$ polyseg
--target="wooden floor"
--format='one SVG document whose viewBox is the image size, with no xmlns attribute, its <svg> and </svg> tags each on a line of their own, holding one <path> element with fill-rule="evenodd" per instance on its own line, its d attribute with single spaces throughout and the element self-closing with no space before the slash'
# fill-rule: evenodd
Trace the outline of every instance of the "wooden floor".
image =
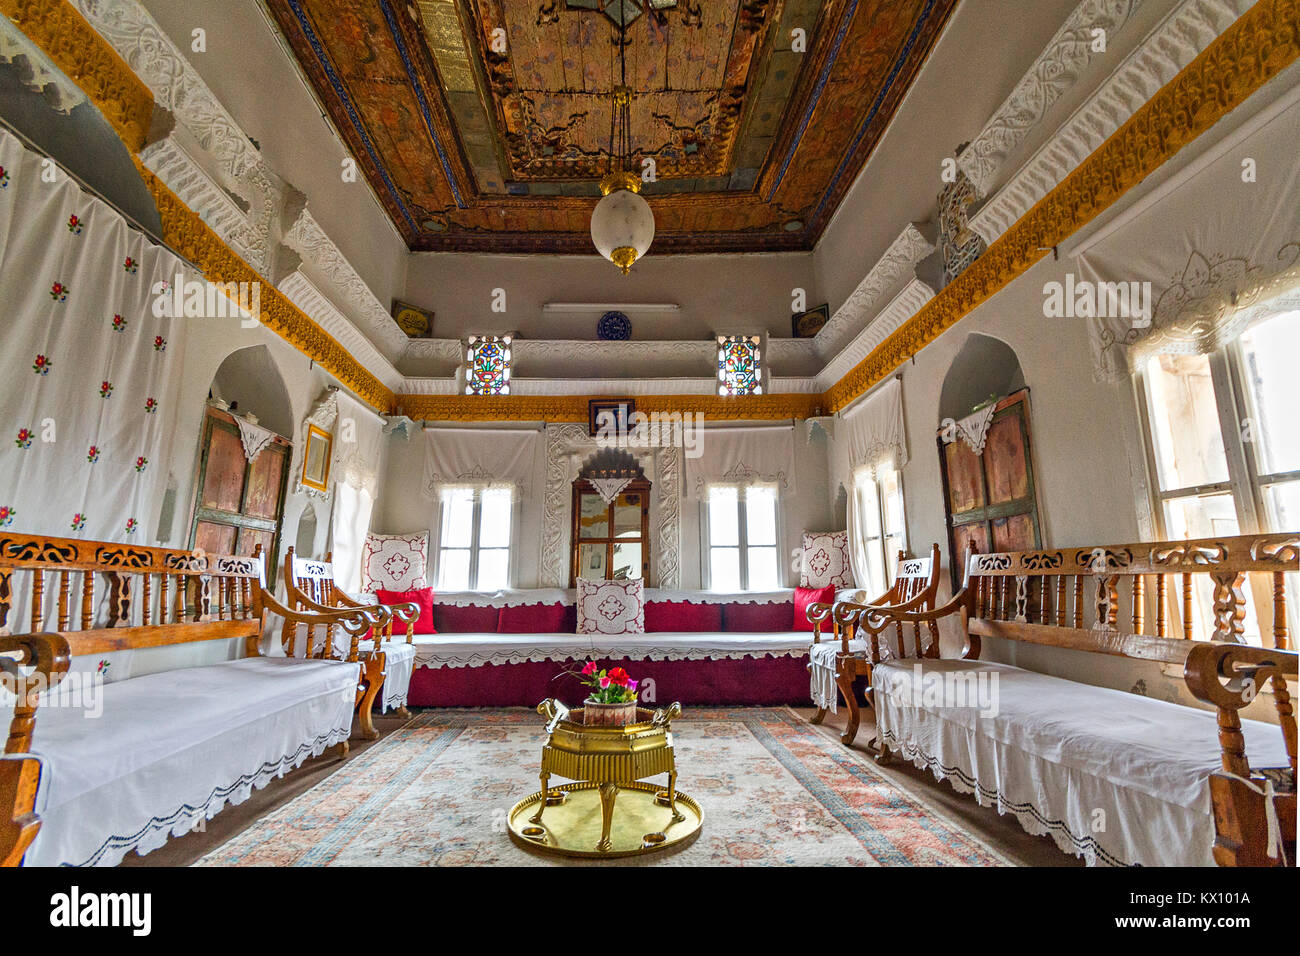
<svg viewBox="0 0 1300 956">
<path fill-rule="evenodd" d="M 1082 866 L 1080 859 L 1062 853 L 1049 838 L 1028 835 L 1012 816 L 999 816 L 994 809 L 979 806 L 971 795 L 958 794 L 947 784 L 936 781 L 931 774 L 897 761 L 880 770 L 902 789 L 936 806 L 994 845 L 1011 859 L 1024 866 Z M 122 866 L 187 866 L 239 833 L 259 819 L 324 780 L 342 764 L 335 757 L 316 758 L 264 789 L 256 790 L 246 803 L 227 808 L 207 823 L 205 830 L 169 840 L 164 846 L 144 857 L 129 855 Z M 819 731 L 837 741 L 842 731 L 846 710 L 837 715 L 829 715 Z M 866 710 L 854 749 L 866 755 L 866 744 L 874 733 L 870 712 Z M 382 737 L 404 725 L 402 718 L 380 717 L 374 721 Z M 352 740 L 352 757 L 379 742 Z M 794 708 L 805 720 L 814 714 L 813 708 Z"/>
</svg>

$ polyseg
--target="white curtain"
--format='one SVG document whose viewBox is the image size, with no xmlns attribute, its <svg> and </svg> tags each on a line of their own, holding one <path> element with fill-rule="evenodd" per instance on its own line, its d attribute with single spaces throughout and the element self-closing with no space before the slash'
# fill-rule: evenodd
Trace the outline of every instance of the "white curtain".
<svg viewBox="0 0 1300 956">
<path fill-rule="evenodd" d="M 485 429 L 433 427 L 425 429 L 426 450 L 423 489 L 427 496 L 436 499 L 444 487 L 459 486 L 511 488 L 518 497 L 527 498 L 538 467 L 537 457 L 542 446 L 540 430 L 534 429 Z"/>
<path fill-rule="evenodd" d="M 19 532 L 125 542 L 152 543 L 168 473 L 166 446 L 178 422 L 177 405 L 188 321 L 154 316 L 155 284 L 174 284 L 179 273 L 198 279 L 176 256 L 154 245 L 108 205 L 86 193 L 60 169 L 51 166 L 7 132 L 0 131 L 0 371 L 4 385 L 0 393 L 0 525 Z"/>
<path fill-rule="evenodd" d="M 842 480 L 847 493 L 847 525 L 850 562 L 854 581 L 861 587 L 867 587 L 872 580 L 865 541 L 865 530 L 879 520 L 864 515 L 858 484 L 864 480 L 874 481 L 876 469 L 882 465 L 901 470 L 908 458 L 902 407 L 902 382 L 897 378 L 892 378 L 842 415 L 836 430 L 836 441 L 843 441 L 846 449 L 847 472 Z M 880 594 L 872 593 L 868 598 L 875 599 Z"/>
<path fill-rule="evenodd" d="M 374 500 L 365 488 L 340 481 L 334 488 L 333 531 L 333 564 L 336 583 L 346 592 L 355 594 L 361 590 L 361 556 L 370 521 Z"/>
<path fill-rule="evenodd" d="M 1091 283 L 1150 282 L 1151 316 L 1087 317 L 1093 346 L 1095 375 L 1099 380 L 1118 380 L 1157 353 L 1197 354 L 1215 350 L 1270 313 L 1300 309 L 1300 165 L 1295 162 L 1296 143 L 1300 141 L 1300 103 L 1285 108 L 1131 221 L 1085 249 L 1077 258 L 1079 277 Z"/>
<path fill-rule="evenodd" d="M 360 590 L 362 553 L 378 488 L 378 475 L 381 464 L 384 419 L 342 391 L 335 394 L 337 416 L 334 423 L 331 474 L 334 486 L 333 531 L 332 545 L 335 579 L 345 592 L 354 593 Z"/>
<path fill-rule="evenodd" d="M 783 493 L 793 493 L 795 487 L 794 426 L 790 425 L 708 428 L 699 433 L 700 456 L 685 458 L 687 493 L 702 498 L 706 488 L 712 485 L 769 483 L 776 485 Z"/>
</svg>

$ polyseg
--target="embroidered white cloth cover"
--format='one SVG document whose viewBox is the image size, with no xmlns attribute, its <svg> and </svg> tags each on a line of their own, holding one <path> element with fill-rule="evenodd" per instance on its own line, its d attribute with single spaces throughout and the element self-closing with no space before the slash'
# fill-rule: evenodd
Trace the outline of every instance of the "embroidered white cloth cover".
<svg viewBox="0 0 1300 956">
<path fill-rule="evenodd" d="M 408 591 L 426 586 L 428 545 L 428 531 L 405 535 L 367 534 L 363 546 L 361 564 L 361 590 L 372 593 L 377 590 Z"/>
<path fill-rule="evenodd" d="M 368 494 L 372 501 L 378 498 L 378 480 L 384 437 L 383 431 L 384 419 L 369 408 L 339 389 L 335 394 L 337 413 L 333 433 L 331 473 L 331 482 L 347 484 Z"/>
<path fill-rule="evenodd" d="M 503 634 L 494 633 L 456 633 L 415 636 L 416 667 L 467 667 L 496 664 L 594 659 L 643 660 L 707 660 L 773 657 L 803 657 L 807 652 L 810 640 L 808 632 L 721 633 L 675 632 L 619 635 L 610 640 L 603 635 L 565 634 Z"/>
<path fill-rule="evenodd" d="M 0 526 L 28 533 L 109 541 L 148 543 L 168 476 L 163 464 L 178 418 L 177 402 L 188 321 L 153 316 L 154 285 L 174 282 L 178 272 L 195 277 L 173 254 L 155 246 L 103 202 L 85 193 L 61 170 L 53 183 L 42 182 L 42 157 L 25 149 L 10 133 L 0 129 L 0 317 L 0 433 Z"/>
<path fill-rule="evenodd" d="M 993 662 L 955 660 L 888 661 L 873 668 L 877 730 L 891 747 L 964 793 L 974 792 L 980 803 L 1014 814 L 1028 833 L 1050 835 L 1061 849 L 1081 857 L 1090 865 L 1211 866 L 1215 833 L 1207 780 L 1221 766 L 1216 717 L 1212 712 L 1052 677 Z M 927 695 L 928 676 L 961 677 L 970 686 L 981 680 L 996 693 L 994 716 L 983 716 L 978 708 L 937 706 Z M 1279 727 L 1257 721 L 1242 720 L 1251 766 L 1278 767 L 1288 762 Z M 1105 830 L 1097 830 L 1098 810 L 1104 812 Z M 917 685 L 914 669 L 919 663 L 923 680 Z"/>
<path fill-rule="evenodd" d="M 644 632 L 644 588 L 641 579 L 621 581 L 594 581 L 580 578 L 577 583 L 577 630 L 579 634 L 639 634 Z"/>
<path fill-rule="evenodd" d="M 390 641 L 382 641 L 382 648 L 385 654 L 385 675 L 380 694 L 380 711 L 384 712 L 404 707 L 408 700 L 410 684 L 415 664 L 416 645 L 406 643 L 404 633 L 399 636 L 399 625 L 394 625 L 394 638 Z M 372 639 L 359 642 L 359 652 L 364 655 L 372 654 L 375 644 Z"/>
<path fill-rule="evenodd" d="M 794 427 L 781 426 L 730 427 L 708 428 L 700 435 L 701 457 L 685 457 L 686 490 L 688 494 L 703 498 L 705 488 L 711 485 L 726 484 L 775 483 L 784 492 L 793 492 L 795 481 L 794 464 L 795 458 Z"/>
<path fill-rule="evenodd" d="M 588 479 L 602 499 L 607 505 L 612 503 L 622 491 L 633 480 L 631 476 L 623 478 L 602 478 Z"/>
<path fill-rule="evenodd" d="M 456 592 L 435 592 L 433 604 L 463 607 L 513 607 L 534 604 L 576 604 L 576 589 L 538 588 L 534 589 L 510 589 L 493 592 L 462 591 Z M 793 602 L 793 589 L 767 592 L 742 592 L 736 593 L 647 588 L 643 592 L 643 602 L 685 602 L 701 604 L 778 604 Z"/>
<path fill-rule="evenodd" d="M 982 455 L 986 443 L 987 433 L 996 410 L 996 403 L 991 403 L 985 407 L 968 415 L 953 423 L 952 435 L 946 434 L 942 436 L 946 445 L 956 440 L 964 441 L 975 455 Z"/>
<path fill-rule="evenodd" d="M 246 460 L 250 463 L 254 462 L 261 452 L 272 443 L 277 436 L 275 432 L 262 426 L 248 422 L 238 416 L 233 416 L 239 429 Z"/>
<path fill-rule="evenodd" d="M 861 467 L 871 467 L 886 461 L 899 470 L 906 464 L 908 457 L 902 407 L 902 382 L 893 377 L 849 410 L 840 415 L 841 421 L 836 430 L 836 440 L 844 439 L 846 443 L 848 472 L 846 487 L 852 488 L 852 475 Z"/>
<path fill-rule="evenodd" d="M 1059 322 L 1087 321 L 1094 351 L 1094 374 L 1100 380 L 1117 381 L 1156 353 L 1196 354 L 1215 350 L 1256 320 L 1273 312 L 1300 309 L 1300 164 L 1295 163 L 1295 144 L 1300 141 L 1300 103 L 1293 102 L 1141 212 L 1135 219 L 1100 239 L 1077 257 L 1079 276 L 1097 290 L 1099 282 L 1150 282 L 1151 318 L 1129 315 L 1050 319 Z M 1258 171 L 1253 181 L 1243 182 L 1243 157 Z"/>
<path fill-rule="evenodd" d="M 469 485 L 484 487 L 514 487 L 521 498 L 529 498 L 529 487 L 536 471 L 542 433 L 535 429 L 483 429 L 430 427 L 425 429 L 426 451 L 423 485 L 425 495 L 436 498 L 441 488 L 446 486 Z"/>
<path fill-rule="evenodd" d="M 44 760 L 36 808 L 44 823 L 25 859 L 28 865 L 115 865 L 134 848 L 143 854 L 162 845 L 169 835 L 181 836 L 228 804 L 242 803 L 252 792 L 349 736 L 359 671 L 355 663 L 259 657 L 147 675 L 105 685 L 101 690 L 102 713 L 67 707 L 40 709 L 31 750 Z"/>
<path fill-rule="evenodd" d="M 802 541 L 800 588 L 824 588 L 830 586 L 838 588 L 850 587 L 853 582 L 848 549 L 848 531 L 830 532 L 805 532 Z"/>
</svg>

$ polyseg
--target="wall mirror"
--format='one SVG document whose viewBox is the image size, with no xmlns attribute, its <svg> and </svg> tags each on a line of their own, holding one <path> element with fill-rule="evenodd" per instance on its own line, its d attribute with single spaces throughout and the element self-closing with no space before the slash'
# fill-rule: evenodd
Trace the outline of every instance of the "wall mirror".
<svg viewBox="0 0 1300 956">
<path fill-rule="evenodd" d="M 307 424 L 306 442 L 304 450 L 301 483 L 304 487 L 323 492 L 328 492 L 328 486 L 333 436 L 317 425 Z"/>
</svg>

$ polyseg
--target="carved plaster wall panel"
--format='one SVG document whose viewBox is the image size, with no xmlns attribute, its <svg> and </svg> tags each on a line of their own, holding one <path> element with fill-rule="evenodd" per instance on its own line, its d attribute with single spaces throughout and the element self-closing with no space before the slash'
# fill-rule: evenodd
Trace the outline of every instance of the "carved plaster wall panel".
<svg viewBox="0 0 1300 956">
<path fill-rule="evenodd" d="M 974 186 L 978 197 L 986 195 L 1006 158 L 1042 120 L 1053 104 L 1075 83 L 1094 57 L 1101 54 L 1094 49 L 1094 30 L 1102 30 L 1108 47 L 1141 4 L 1141 0 L 1083 0 L 1070 15 L 1011 93 L 956 161 Z"/>
<path fill-rule="evenodd" d="M 1170 81 L 1252 5 L 1254 0 L 1182 0 L 1173 11 L 1138 45 L 1074 114 L 1049 139 L 970 220 L 970 226 L 991 245 L 1107 139 L 1163 86 Z M 958 163 L 965 168 L 972 147 L 967 147 Z"/>
<path fill-rule="evenodd" d="M 281 280 L 278 287 L 294 304 L 311 316 L 331 335 L 388 387 L 396 391 L 404 379 L 372 342 L 357 329 L 310 279 L 300 271 L 294 271 Z"/>
<path fill-rule="evenodd" d="M 935 296 L 935 291 L 928 285 L 914 277 L 825 368 L 815 379 L 816 390 L 825 390 L 838 381 L 916 313 Z"/>
<path fill-rule="evenodd" d="M 569 576 L 569 551 L 571 486 L 584 460 L 599 448 L 584 424 L 553 424 L 546 427 L 546 477 L 539 587 L 567 587 Z M 645 474 L 652 475 L 659 533 L 655 580 L 646 584 L 664 588 L 680 587 L 680 485 L 681 451 L 677 446 L 630 450 Z"/>
</svg>

